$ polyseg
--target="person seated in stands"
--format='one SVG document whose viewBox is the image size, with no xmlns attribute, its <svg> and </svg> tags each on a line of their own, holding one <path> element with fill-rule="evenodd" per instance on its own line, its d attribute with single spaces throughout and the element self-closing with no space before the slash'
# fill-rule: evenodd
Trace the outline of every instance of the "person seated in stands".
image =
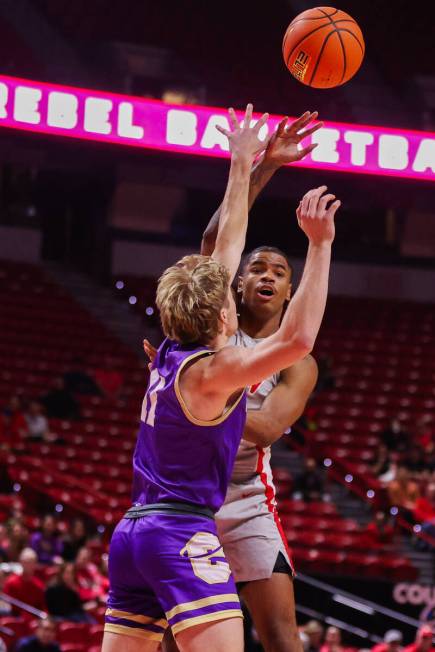
<svg viewBox="0 0 435 652">
<path fill-rule="evenodd" d="M 400 652 L 401 648 L 402 648 L 403 636 L 399 630 L 391 629 L 386 632 L 383 639 L 383 642 L 377 644 L 372 648 L 371 652 Z"/>
<path fill-rule="evenodd" d="M 309 643 L 306 652 L 320 652 L 323 640 L 324 633 L 324 629 L 322 625 L 316 620 L 310 620 L 301 630 L 307 635 L 309 639 Z"/>
<path fill-rule="evenodd" d="M 50 514 L 46 514 L 43 518 L 40 531 L 36 532 L 31 536 L 29 545 L 36 553 L 38 558 L 38 562 L 42 564 L 52 564 L 61 561 L 63 545 L 61 540 L 57 532 L 57 524 L 54 516 Z"/>
<path fill-rule="evenodd" d="M 297 476 L 295 481 L 294 496 L 296 499 L 301 498 L 305 501 L 321 501 L 324 493 L 324 482 L 322 473 L 317 467 L 316 459 L 308 457 L 305 462 L 305 470 Z"/>
<path fill-rule="evenodd" d="M 19 557 L 19 562 L 22 567 L 22 575 L 13 574 L 7 578 L 4 587 L 4 593 L 33 607 L 42 611 L 45 611 L 44 585 L 35 574 L 37 566 L 37 556 L 34 550 L 30 548 L 25 548 L 21 553 Z M 13 613 L 24 616 L 28 613 L 13 606 Z"/>
<path fill-rule="evenodd" d="M 412 476 L 419 476 L 425 469 L 425 463 L 423 450 L 414 444 L 403 456 L 402 461 L 403 466 L 405 466 Z"/>
<path fill-rule="evenodd" d="M 326 631 L 324 644 L 320 647 L 320 652 L 344 652 L 353 648 L 347 648 L 343 647 L 341 639 L 341 632 L 338 628 L 334 626 L 329 626 Z"/>
<path fill-rule="evenodd" d="M 5 601 L 0 596 L 0 617 L 10 616 L 12 613 L 12 608 L 9 602 Z M 4 588 L 6 581 L 6 575 L 3 569 L 0 567 L 0 593 L 4 592 Z"/>
<path fill-rule="evenodd" d="M 435 648 L 433 644 L 434 632 L 433 628 L 429 624 L 425 624 L 418 629 L 414 643 L 407 646 L 403 649 L 403 652 L 435 652 Z"/>
<path fill-rule="evenodd" d="M 0 652 L 7 652 L 7 647 L 3 639 L 1 637 L 0 639 Z"/>
<path fill-rule="evenodd" d="M 10 543 L 10 541 L 6 525 L 2 523 L 0 525 L 0 563 L 7 562 L 9 559 L 8 550 Z"/>
<path fill-rule="evenodd" d="M 18 652 L 61 652 L 61 649 L 59 645 L 56 641 L 57 631 L 56 624 L 53 619 L 47 618 L 39 621 L 37 628 L 34 635 L 24 638 L 19 640 L 15 649 Z"/>
<path fill-rule="evenodd" d="M 62 419 L 76 419 L 80 418 L 80 411 L 79 404 L 70 392 L 65 388 L 65 384 L 63 378 L 57 378 L 52 389 L 40 399 L 44 406 L 48 417 Z"/>
<path fill-rule="evenodd" d="M 88 539 L 84 521 L 80 518 L 75 518 L 70 524 L 67 534 L 63 537 L 63 549 L 62 556 L 65 561 L 75 561 L 79 549 L 85 546 Z"/>
<path fill-rule="evenodd" d="M 64 375 L 63 378 L 66 390 L 72 394 L 101 396 L 101 392 L 93 378 L 87 373 L 83 360 L 80 358 L 74 358 L 71 363 L 70 368 Z"/>
<path fill-rule="evenodd" d="M 78 587 L 75 576 L 75 568 L 73 563 L 69 562 L 64 564 L 59 568 L 57 578 L 46 588 L 45 597 L 48 611 L 51 616 L 58 620 L 64 620 L 79 623 L 93 623 L 94 621 L 84 610 L 78 591 Z"/>
<path fill-rule="evenodd" d="M 420 447 L 427 453 L 435 447 L 435 430 L 432 416 L 427 414 L 418 419 L 417 421 L 413 437 L 415 444 Z"/>
<path fill-rule="evenodd" d="M 29 544 L 29 534 L 28 530 L 20 518 L 12 518 L 8 524 L 8 542 L 7 553 L 9 561 L 18 561 L 21 553 Z"/>
<path fill-rule="evenodd" d="M 397 471 L 396 479 L 389 483 L 387 487 L 389 498 L 391 504 L 398 507 L 403 517 L 410 522 L 413 523 L 413 514 L 419 495 L 419 488 L 415 481 L 410 479 L 409 472 L 404 466 L 400 466 Z"/>
<path fill-rule="evenodd" d="M 96 565 L 91 560 L 90 550 L 85 546 L 79 550 L 76 558 L 75 567 L 78 590 L 82 603 L 96 602 L 101 603 L 105 603 L 107 598 L 108 584 L 108 579 L 101 573 Z"/>
<path fill-rule="evenodd" d="M 27 432 L 27 426 L 22 407 L 21 399 L 17 396 L 12 396 L 8 405 L 3 409 L 2 416 L 6 438 L 13 442 L 25 437 Z"/>
<path fill-rule="evenodd" d="M 318 377 L 316 385 L 313 391 L 316 395 L 320 392 L 327 390 L 333 390 L 336 384 L 336 379 L 333 370 L 333 359 L 329 356 L 321 356 L 318 360 Z"/>
<path fill-rule="evenodd" d="M 124 375 L 116 368 L 118 365 L 117 361 L 110 357 L 106 357 L 102 366 L 94 369 L 94 374 L 95 380 L 101 392 L 107 397 L 111 399 L 114 399 L 118 397 L 124 382 Z"/>
<path fill-rule="evenodd" d="M 394 529 L 390 521 L 389 517 L 385 512 L 378 510 L 375 514 L 374 518 L 366 527 L 364 532 L 368 540 L 369 544 L 378 545 L 388 545 L 393 543 L 394 533 Z"/>
<path fill-rule="evenodd" d="M 413 515 L 414 515 L 414 519 L 417 523 L 421 524 L 422 530 L 425 534 L 434 539 L 434 547 L 435 545 L 435 482 L 430 482 L 426 487 L 423 494 L 417 499 Z"/>
<path fill-rule="evenodd" d="M 43 407 L 41 403 L 37 401 L 31 401 L 29 404 L 27 409 L 24 414 L 27 426 L 27 438 L 36 442 L 46 440 L 49 435 L 49 423 L 47 418 L 44 413 Z"/>
<path fill-rule="evenodd" d="M 410 442 L 410 436 L 408 432 L 404 430 L 400 421 L 398 418 L 393 418 L 385 430 L 380 433 L 380 439 L 387 447 L 389 451 L 393 450 L 399 452 L 404 452 L 408 449 Z"/>
<path fill-rule="evenodd" d="M 371 468 L 372 473 L 377 477 L 381 476 L 386 473 L 389 469 L 391 464 L 391 456 L 389 451 L 386 445 L 381 442 L 378 447 Z"/>
</svg>

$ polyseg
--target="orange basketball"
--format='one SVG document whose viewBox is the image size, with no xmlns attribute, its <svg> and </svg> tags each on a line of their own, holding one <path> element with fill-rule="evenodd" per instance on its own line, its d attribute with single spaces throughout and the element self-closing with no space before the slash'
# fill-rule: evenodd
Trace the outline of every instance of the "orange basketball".
<svg viewBox="0 0 435 652">
<path fill-rule="evenodd" d="M 317 7 L 305 11 L 298 15 L 290 24 L 284 36 L 282 49 L 285 64 L 294 77 L 306 85 L 317 88 L 332 88 L 343 84 L 353 77 L 361 65 L 366 50 L 362 33 L 356 21 L 348 14 L 332 7 Z"/>
</svg>

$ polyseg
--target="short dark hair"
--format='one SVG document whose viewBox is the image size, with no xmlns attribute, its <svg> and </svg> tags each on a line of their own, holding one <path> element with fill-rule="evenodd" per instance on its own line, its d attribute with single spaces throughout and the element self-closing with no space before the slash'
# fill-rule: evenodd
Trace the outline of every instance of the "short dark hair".
<svg viewBox="0 0 435 652">
<path fill-rule="evenodd" d="M 256 254 L 264 252 L 267 253 L 274 253 L 279 255 L 285 259 L 289 268 L 290 272 L 290 276 L 292 277 L 294 271 L 293 266 L 288 256 L 285 252 L 278 248 L 274 246 L 260 246 L 245 255 L 242 261 L 241 272 L 243 273 L 246 267 L 250 262 L 252 257 Z"/>
</svg>

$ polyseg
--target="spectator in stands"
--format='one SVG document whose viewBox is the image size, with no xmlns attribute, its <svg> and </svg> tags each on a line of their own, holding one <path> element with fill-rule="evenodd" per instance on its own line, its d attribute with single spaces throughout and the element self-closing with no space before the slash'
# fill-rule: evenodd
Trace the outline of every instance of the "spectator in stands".
<svg viewBox="0 0 435 652">
<path fill-rule="evenodd" d="M 431 415 L 426 414 L 421 417 L 417 422 L 413 438 L 416 445 L 420 447 L 426 452 L 433 449 L 435 444 L 435 433 L 433 424 L 433 420 Z"/>
<path fill-rule="evenodd" d="M 317 501 L 321 500 L 324 493 L 324 482 L 322 473 L 317 467 L 316 459 L 308 457 L 305 462 L 305 468 L 303 472 L 296 477 L 295 484 L 295 498 L 301 497 L 305 501 Z"/>
<path fill-rule="evenodd" d="M 101 392 L 107 397 L 111 399 L 117 398 L 122 388 L 124 382 L 124 378 L 121 372 L 116 368 L 118 365 L 117 361 L 110 357 L 106 357 L 103 366 L 98 368 L 94 369 L 94 374 L 95 380 Z"/>
<path fill-rule="evenodd" d="M 9 560 L 8 551 L 9 546 L 10 542 L 7 530 L 6 525 L 0 523 L 0 563 L 5 562 Z"/>
<path fill-rule="evenodd" d="M 80 358 L 74 358 L 71 363 L 69 371 L 64 374 L 63 378 L 66 390 L 72 394 L 85 395 L 90 395 L 99 396 L 101 393 L 94 379 L 86 372 L 83 360 Z"/>
<path fill-rule="evenodd" d="M 95 621 L 84 611 L 78 591 L 78 587 L 76 581 L 74 564 L 69 562 L 62 565 L 59 569 L 57 577 L 49 586 L 45 592 L 45 596 L 47 607 L 49 614 L 58 620 L 65 620 L 80 623 L 92 623 Z"/>
<path fill-rule="evenodd" d="M 48 420 L 43 411 L 43 407 L 41 403 L 37 401 L 31 401 L 25 413 L 25 418 L 27 426 L 27 437 L 31 440 L 36 442 L 38 441 L 42 441 L 48 438 L 49 432 L 49 425 Z"/>
<path fill-rule="evenodd" d="M 433 538 L 435 543 L 435 482 L 432 482 L 427 485 L 423 494 L 417 499 L 414 511 L 414 520 L 421 525 L 423 533 Z M 421 547 L 426 548 L 426 547 L 430 548 L 429 542 L 423 544 L 422 542 Z"/>
<path fill-rule="evenodd" d="M 0 617 L 9 616 L 12 614 L 12 608 L 10 603 L 0 598 Z M 0 593 L 4 592 L 4 588 L 6 581 L 6 576 L 4 571 L 0 567 Z"/>
<path fill-rule="evenodd" d="M 108 584 L 108 579 L 101 573 L 97 567 L 91 560 L 90 550 L 85 546 L 78 551 L 75 566 L 78 589 L 81 601 L 84 603 L 95 601 L 101 603 L 105 603 L 107 598 Z"/>
<path fill-rule="evenodd" d="M 324 644 L 320 647 L 320 652 L 344 652 L 347 648 L 343 647 L 341 639 L 341 631 L 337 627 L 329 626 L 326 631 Z"/>
<path fill-rule="evenodd" d="M 391 419 L 389 426 L 379 435 L 382 441 L 387 447 L 389 451 L 394 450 L 398 452 L 403 452 L 408 449 L 410 442 L 410 434 L 402 428 L 402 424 L 398 418 Z"/>
<path fill-rule="evenodd" d="M 80 418 L 80 411 L 78 403 L 70 392 L 65 388 L 65 384 L 63 378 L 57 378 L 54 383 L 54 388 L 41 398 L 41 401 L 46 409 L 47 416 L 52 418 L 65 419 L 76 419 Z"/>
<path fill-rule="evenodd" d="M 331 390 L 335 388 L 336 382 L 335 376 L 333 370 L 333 359 L 329 356 L 321 356 L 318 361 L 318 377 L 316 385 L 314 391 L 315 394 L 327 390 Z"/>
<path fill-rule="evenodd" d="M 418 446 L 414 444 L 403 456 L 402 463 L 410 473 L 411 475 L 415 476 L 419 476 L 425 469 L 425 463 L 423 450 Z"/>
<path fill-rule="evenodd" d="M 403 517 L 410 522 L 413 522 L 413 515 L 419 495 L 419 488 L 417 484 L 410 479 L 408 470 L 404 467 L 400 466 L 397 472 L 396 479 L 389 483 L 387 488 L 390 501 L 392 505 L 399 507 Z"/>
<path fill-rule="evenodd" d="M 311 620 L 304 626 L 303 630 L 309 638 L 309 645 L 306 652 L 320 652 L 322 644 L 324 632 L 324 628 L 322 626 L 317 620 Z"/>
<path fill-rule="evenodd" d="M 374 519 L 366 526 L 365 533 L 370 543 L 376 545 L 380 545 L 391 544 L 393 541 L 394 533 L 394 529 L 387 514 L 380 510 L 375 513 Z"/>
<path fill-rule="evenodd" d="M 403 635 L 399 630 L 391 629 L 386 632 L 382 643 L 379 643 L 372 648 L 372 652 L 400 652 L 403 640 Z"/>
<path fill-rule="evenodd" d="M 38 626 L 36 630 L 35 635 L 24 638 L 19 641 L 16 648 L 16 652 L 61 652 L 61 648 L 56 641 L 56 636 L 57 632 L 56 627 L 56 623 L 50 617 L 39 621 Z"/>
<path fill-rule="evenodd" d="M 415 642 L 408 646 L 403 649 L 403 652 L 435 652 L 435 648 L 433 644 L 434 631 L 430 625 L 427 624 L 420 627 L 417 632 Z"/>
<path fill-rule="evenodd" d="M 21 399 L 17 396 L 12 396 L 8 405 L 3 411 L 3 416 L 6 434 L 13 441 L 26 436 L 27 426 L 22 408 Z"/>
<path fill-rule="evenodd" d="M 85 546 L 87 541 L 87 535 L 85 525 L 83 519 L 79 518 L 75 518 L 70 524 L 68 532 L 63 540 L 63 550 L 62 555 L 65 561 L 75 561 L 79 549 Z"/>
<path fill-rule="evenodd" d="M 382 475 L 386 473 L 389 469 L 391 464 L 391 456 L 389 451 L 386 445 L 381 442 L 378 447 L 371 469 L 372 473 L 377 477 Z"/>
<path fill-rule="evenodd" d="M 5 643 L 3 639 L 1 637 L 0 640 L 0 652 L 7 652 L 7 648 Z"/>
<path fill-rule="evenodd" d="M 20 519 L 14 518 L 8 523 L 9 535 L 9 543 L 7 551 L 9 561 L 18 561 L 21 553 L 29 544 L 29 533 L 27 529 Z"/>
<path fill-rule="evenodd" d="M 62 551 L 63 547 L 62 542 L 57 532 L 57 524 L 54 516 L 50 514 L 46 514 L 43 518 L 40 531 L 34 533 L 30 539 L 30 546 L 36 553 L 40 564 L 51 564 L 62 561 Z"/>
<path fill-rule="evenodd" d="M 37 565 L 37 556 L 34 550 L 30 548 L 25 548 L 21 553 L 19 557 L 19 561 L 22 567 L 22 575 L 13 574 L 7 578 L 4 587 L 4 593 L 33 607 L 42 611 L 45 610 L 44 587 L 43 583 L 36 577 L 35 573 Z M 13 611 L 20 615 L 25 615 L 25 613 L 14 606 Z"/>
</svg>

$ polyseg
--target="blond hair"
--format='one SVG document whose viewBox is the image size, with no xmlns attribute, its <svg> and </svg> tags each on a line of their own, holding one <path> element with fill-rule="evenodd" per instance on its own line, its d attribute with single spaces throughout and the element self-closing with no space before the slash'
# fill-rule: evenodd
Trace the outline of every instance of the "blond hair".
<svg viewBox="0 0 435 652">
<path fill-rule="evenodd" d="M 220 312 L 224 305 L 228 292 L 230 280 L 228 269 L 208 256 L 195 254 L 184 257 L 174 265 L 165 270 L 158 283 L 156 303 L 159 310 L 162 327 L 166 336 L 183 344 L 196 343 L 207 344 L 213 340 L 221 330 L 220 319 Z"/>
</svg>

